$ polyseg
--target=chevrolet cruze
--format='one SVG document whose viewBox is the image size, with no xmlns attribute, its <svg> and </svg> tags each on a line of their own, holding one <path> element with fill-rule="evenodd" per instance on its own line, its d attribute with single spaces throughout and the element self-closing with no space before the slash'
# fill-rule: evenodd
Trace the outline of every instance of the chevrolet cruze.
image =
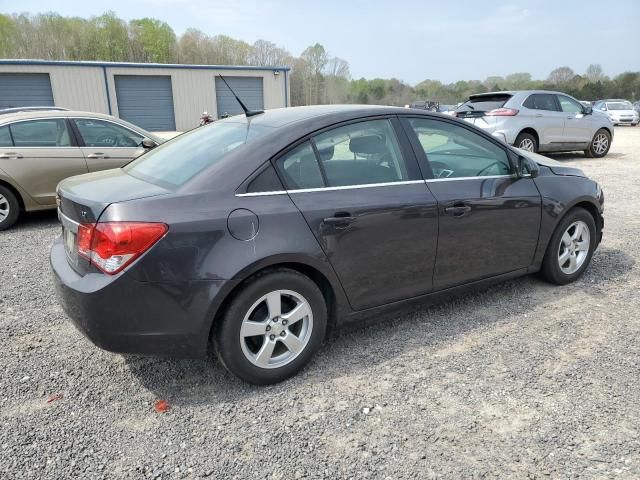
<svg viewBox="0 0 640 480">
<path fill-rule="evenodd" d="M 217 121 L 167 142 L 122 168 L 78 176 L 62 181 L 57 189 L 62 232 L 50 251 L 59 299 L 73 322 L 95 345 L 111 351 L 178 356 L 202 356 L 212 349 L 227 369 L 248 382 L 264 384 L 283 380 L 300 370 L 319 348 L 327 331 L 409 301 L 442 297 L 464 288 L 538 272 L 551 283 L 564 284 L 576 280 L 586 269 L 602 235 L 604 197 L 600 186 L 579 171 L 509 146 L 480 129 L 449 116 L 400 108 L 364 106 L 317 106 L 275 110 Z"/>
</svg>

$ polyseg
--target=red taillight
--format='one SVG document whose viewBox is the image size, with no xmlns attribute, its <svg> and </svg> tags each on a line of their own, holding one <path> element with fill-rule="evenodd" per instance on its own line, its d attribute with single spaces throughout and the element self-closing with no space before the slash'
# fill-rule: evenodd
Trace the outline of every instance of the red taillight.
<svg viewBox="0 0 640 480">
<path fill-rule="evenodd" d="M 150 248 L 154 244 L 168 231 L 168 226 L 160 223 L 124 222 L 107 222 L 88 225 L 80 225 L 77 236 L 78 253 L 89 260 L 94 265 L 103 272 L 111 275 L 119 272 Z"/>
<path fill-rule="evenodd" d="M 510 108 L 500 108 L 492 110 L 491 110 L 484 113 L 485 116 L 514 116 L 518 114 L 519 110 Z"/>
</svg>

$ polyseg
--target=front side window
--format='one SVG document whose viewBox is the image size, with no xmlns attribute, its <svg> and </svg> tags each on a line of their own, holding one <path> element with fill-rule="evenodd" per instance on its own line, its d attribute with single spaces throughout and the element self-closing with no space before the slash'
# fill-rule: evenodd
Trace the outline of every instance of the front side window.
<svg viewBox="0 0 640 480">
<path fill-rule="evenodd" d="M 15 147 L 66 147 L 71 146 L 70 136 L 64 119 L 41 119 L 14 123 L 9 126 L 13 139 Z"/>
<path fill-rule="evenodd" d="M 568 113 L 583 113 L 584 109 L 580 103 L 566 96 L 562 95 L 557 95 L 562 111 Z"/>
<path fill-rule="evenodd" d="M 313 148 L 309 142 L 306 142 L 301 145 L 293 149 L 285 154 L 276 161 L 277 167 L 288 189 L 294 190 L 298 189 L 315 188 L 325 187 L 322 176 Z"/>
<path fill-rule="evenodd" d="M 131 175 L 153 183 L 172 188 L 180 186 L 207 168 L 221 161 L 232 151 L 268 133 L 273 128 L 248 122 L 220 121 L 203 127 L 197 128 L 170 140 L 155 148 L 127 165 L 124 170 Z"/>
<path fill-rule="evenodd" d="M 0 147 L 9 147 L 13 146 L 13 144 L 9 130 L 9 126 L 1 126 L 0 129 Z"/>
<path fill-rule="evenodd" d="M 91 147 L 99 147 L 103 148 L 110 147 L 137 147 L 142 143 L 143 136 L 133 131 L 119 125 L 106 121 L 94 119 L 75 119 L 74 121 L 86 146 Z"/>
<path fill-rule="evenodd" d="M 504 175 L 510 175 L 511 169 L 506 152 L 496 144 L 465 128 L 451 123 L 430 119 L 410 118 L 409 122 L 417 136 L 426 156 L 435 178 L 453 178 Z"/>
<path fill-rule="evenodd" d="M 320 163 L 330 187 L 396 182 L 408 180 L 408 174 L 405 162 L 400 150 L 394 130 L 389 120 L 384 119 L 361 122 L 339 127 L 314 137 Z"/>
<path fill-rule="evenodd" d="M 523 104 L 527 108 L 536 110 L 553 111 L 559 111 L 557 104 L 553 95 L 549 94 L 532 94 L 527 98 Z"/>
</svg>

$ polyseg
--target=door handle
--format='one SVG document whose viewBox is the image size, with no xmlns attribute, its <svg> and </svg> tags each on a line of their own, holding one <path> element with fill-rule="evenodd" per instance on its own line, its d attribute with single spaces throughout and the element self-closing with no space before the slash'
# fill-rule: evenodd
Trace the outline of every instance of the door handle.
<svg viewBox="0 0 640 480">
<path fill-rule="evenodd" d="M 108 159 L 109 157 L 109 156 L 103 153 L 92 153 L 87 155 L 87 158 L 92 159 Z"/>
<path fill-rule="evenodd" d="M 568 116 L 565 118 L 569 119 L 573 119 L 577 117 L 572 116 Z"/>
<path fill-rule="evenodd" d="M 23 155 L 20 154 L 15 152 L 6 152 L 8 153 L 0 154 L 0 159 L 16 159 L 23 158 Z"/>
<path fill-rule="evenodd" d="M 534 116 L 536 117 L 544 117 L 542 116 L 544 115 L 539 113 Z"/>
<path fill-rule="evenodd" d="M 466 205 L 453 205 L 455 206 L 448 207 L 444 209 L 445 214 L 450 215 L 456 217 L 461 217 L 466 215 L 471 211 L 471 207 Z"/>
<path fill-rule="evenodd" d="M 356 217 L 351 216 L 351 214 L 347 212 L 336 212 L 333 217 L 328 217 L 323 219 L 324 224 L 332 226 L 337 229 L 342 229 L 346 228 L 351 224 L 356 221 Z"/>
</svg>

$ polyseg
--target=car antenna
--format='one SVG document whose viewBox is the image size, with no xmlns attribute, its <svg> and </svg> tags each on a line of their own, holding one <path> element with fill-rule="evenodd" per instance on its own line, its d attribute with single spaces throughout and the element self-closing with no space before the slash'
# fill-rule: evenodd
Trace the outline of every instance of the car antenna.
<svg viewBox="0 0 640 480">
<path fill-rule="evenodd" d="M 243 110 L 245 114 L 246 117 L 249 117 L 264 113 L 264 111 L 260 110 L 253 111 L 248 109 L 232 89 L 221 74 L 218 74 L 218 75 L 229 89 Z"/>
</svg>

